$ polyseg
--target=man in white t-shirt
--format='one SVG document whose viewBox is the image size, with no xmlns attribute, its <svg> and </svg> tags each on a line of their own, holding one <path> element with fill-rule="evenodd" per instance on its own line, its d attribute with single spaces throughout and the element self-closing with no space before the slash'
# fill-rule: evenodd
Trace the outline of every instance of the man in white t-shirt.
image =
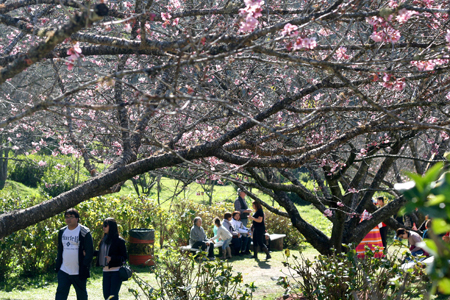
<svg viewBox="0 0 450 300">
<path fill-rule="evenodd" d="M 66 300 L 68 296 L 71 284 L 74 286 L 77 296 L 77 300 L 88 300 L 86 285 L 87 280 L 90 276 L 89 270 L 93 255 L 93 241 L 89 229 L 84 226 L 79 224 L 79 215 L 78 211 L 72 208 L 65 212 L 65 222 L 68 225 L 59 230 L 58 239 L 58 253 L 56 261 L 56 270 L 58 273 L 58 285 L 55 300 Z"/>
</svg>

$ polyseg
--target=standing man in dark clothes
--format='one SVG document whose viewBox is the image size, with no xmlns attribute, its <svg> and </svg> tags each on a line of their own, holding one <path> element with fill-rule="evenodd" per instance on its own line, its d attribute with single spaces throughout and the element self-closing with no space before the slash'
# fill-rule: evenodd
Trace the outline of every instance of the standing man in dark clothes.
<svg viewBox="0 0 450 300">
<path fill-rule="evenodd" d="M 238 188 L 237 192 L 238 196 L 234 203 L 235 209 L 235 211 L 239 211 L 241 216 L 240 220 L 244 226 L 245 227 L 247 227 L 248 220 L 248 216 L 252 211 L 253 210 L 249 209 L 247 204 L 245 200 L 245 196 L 246 196 L 245 192 Z"/>
<path fill-rule="evenodd" d="M 70 208 L 65 213 L 65 221 L 67 225 L 58 231 L 58 250 L 56 262 L 56 270 L 58 273 L 58 285 L 55 298 L 57 300 L 66 300 L 68 296 L 71 284 L 74 286 L 77 296 L 77 300 L 87 300 L 88 298 L 86 286 L 87 280 L 90 276 L 90 267 L 93 257 L 93 242 L 92 237 L 88 228 L 79 224 L 79 214 L 76 209 Z"/>
</svg>

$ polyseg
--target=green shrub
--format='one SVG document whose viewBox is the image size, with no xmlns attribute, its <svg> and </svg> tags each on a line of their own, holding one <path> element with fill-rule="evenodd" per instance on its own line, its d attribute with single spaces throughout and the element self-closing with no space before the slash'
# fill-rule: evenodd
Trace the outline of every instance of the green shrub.
<svg viewBox="0 0 450 300">
<path fill-rule="evenodd" d="M 209 238 L 213 236 L 213 218 L 218 217 L 223 218 L 224 213 L 233 207 L 231 203 L 219 203 L 211 207 L 186 200 L 179 200 L 168 209 L 162 209 L 154 199 L 130 196 L 120 197 L 113 196 L 97 197 L 81 203 L 75 207 L 80 212 L 80 223 L 88 227 L 91 231 L 95 247 L 97 247 L 103 235 L 102 225 L 105 218 L 110 217 L 116 218 L 121 235 L 127 240 L 129 230 L 136 228 L 155 229 L 155 246 L 171 245 L 176 246 L 188 244 L 190 230 L 195 216 L 202 216 L 204 228 Z M 57 247 L 57 231 L 65 225 L 62 213 L 60 214 L 8 236 L 1 244 L 0 272 L 7 276 L 13 272 L 25 275 L 44 273 L 53 268 Z M 285 246 L 293 248 L 304 240 L 298 231 L 290 225 L 290 220 L 266 211 L 266 225 L 269 233 L 286 233 Z M 46 201 L 47 197 L 20 198 L 16 191 L 2 190 L 0 194 L 0 213 L 28 207 Z"/>
<path fill-rule="evenodd" d="M 287 257 L 284 264 L 289 270 L 289 276 L 281 277 L 278 283 L 286 289 L 285 294 L 295 293 L 300 294 L 307 299 L 324 300 L 369 299 L 405 300 L 420 296 L 426 288 L 427 282 L 423 267 L 419 262 L 414 268 L 405 271 L 400 268 L 403 257 L 399 254 L 400 250 L 383 258 L 375 258 L 370 248 L 365 254 L 365 259 L 357 259 L 355 250 L 351 249 L 348 253 L 336 253 L 331 256 L 320 255 L 311 260 L 307 259 L 302 256 L 289 255 L 289 250 L 285 250 Z"/>
<path fill-rule="evenodd" d="M 176 249 L 169 248 L 161 251 L 154 268 L 157 287 L 152 287 L 134 273 L 133 277 L 141 289 L 142 293 L 137 290 L 129 290 L 135 295 L 136 299 L 142 299 L 144 295 L 146 299 L 152 300 L 169 299 L 181 299 L 185 300 L 196 299 L 237 299 L 241 300 L 252 299 L 252 295 L 255 289 L 253 283 L 242 286 L 243 278 L 241 273 L 233 274 L 231 265 L 222 261 L 217 260 L 212 262 L 208 261 L 202 262 L 200 254 L 200 262 L 196 264 L 194 256 L 187 254 L 182 254 Z"/>
<path fill-rule="evenodd" d="M 11 160 L 11 162 L 8 166 L 8 179 L 22 183 L 27 186 L 31 187 L 36 188 L 41 181 L 44 174 L 44 168 L 39 166 L 35 160 L 28 158 L 24 157 L 24 158 L 20 157 L 21 161 Z"/>
<path fill-rule="evenodd" d="M 87 171 L 81 172 L 78 160 L 74 159 L 71 157 L 65 157 L 57 158 L 47 157 L 45 171 L 42 177 L 41 184 L 39 185 L 41 192 L 50 196 L 54 197 L 73 188 L 80 183 L 88 179 Z"/>
</svg>

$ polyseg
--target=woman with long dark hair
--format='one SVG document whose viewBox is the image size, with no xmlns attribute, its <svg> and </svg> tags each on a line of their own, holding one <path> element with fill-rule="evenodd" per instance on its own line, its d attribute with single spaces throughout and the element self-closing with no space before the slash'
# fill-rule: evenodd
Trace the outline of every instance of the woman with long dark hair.
<svg viewBox="0 0 450 300">
<path fill-rule="evenodd" d="M 104 235 L 99 245 L 99 249 L 96 253 L 98 257 L 97 262 L 97 266 L 103 266 L 103 293 L 104 299 L 108 299 L 110 296 L 114 296 L 113 300 L 119 300 L 119 295 L 118 297 L 122 282 L 119 275 L 119 269 L 127 259 L 127 251 L 125 241 L 119 234 L 116 221 L 112 218 L 106 218 L 103 223 L 103 227 Z"/>
<path fill-rule="evenodd" d="M 248 216 L 249 220 L 253 220 L 253 237 L 254 255 L 251 257 L 257 259 L 258 247 L 266 253 L 266 260 L 271 258 L 271 256 L 268 249 L 264 243 L 265 233 L 264 213 L 262 207 L 260 203 L 256 201 L 253 201 L 252 206 L 255 211 L 254 216 Z"/>
</svg>

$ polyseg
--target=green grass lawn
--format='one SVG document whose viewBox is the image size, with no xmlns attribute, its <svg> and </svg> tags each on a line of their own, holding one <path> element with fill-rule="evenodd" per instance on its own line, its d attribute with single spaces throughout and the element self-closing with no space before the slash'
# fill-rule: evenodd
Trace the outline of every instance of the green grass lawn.
<svg viewBox="0 0 450 300">
<path fill-rule="evenodd" d="M 259 254 L 260 260 L 256 261 L 248 256 L 236 256 L 229 260 L 234 272 L 242 272 L 244 283 L 249 283 L 254 282 L 257 288 L 253 298 L 257 300 L 262 299 L 273 299 L 283 293 L 283 289 L 275 283 L 279 276 L 283 276 L 283 272 L 288 271 L 283 267 L 284 251 L 272 251 L 272 260 L 264 261 L 265 255 Z M 14 289 L 8 292 L 4 289 L 0 291 L 0 299 L 8 299 L 12 300 L 25 299 L 53 299 L 57 285 L 56 274 L 51 273 L 44 276 L 39 276 L 32 278 L 21 279 L 21 284 L 18 283 Z M 92 273 L 92 277 L 88 280 L 88 293 L 91 300 L 102 299 L 102 274 L 100 268 L 95 268 Z M 130 280 L 123 283 L 120 293 L 120 299 L 135 299 L 132 294 L 128 289 L 138 289 L 137 285 L 134 281 Z M 147 281 L 150 285 L 155 286 L 155 281 L 154 275 L 149 270 L 149 268 L 141 267 L 132 267 L 137 271 L 137 275 Z M 313 257 L 316 253 L 313 249 L 309 248 L 304 251 L 304 255 L 308 257 Z M 71 288 L 69 299 L 76 299 L 75 293 L 73 288 Z M 218 250 L 216 249 L 216 256 L 218 256 Z M 9 290 L 12 286 L 7 286 Z"/>
</svg>

